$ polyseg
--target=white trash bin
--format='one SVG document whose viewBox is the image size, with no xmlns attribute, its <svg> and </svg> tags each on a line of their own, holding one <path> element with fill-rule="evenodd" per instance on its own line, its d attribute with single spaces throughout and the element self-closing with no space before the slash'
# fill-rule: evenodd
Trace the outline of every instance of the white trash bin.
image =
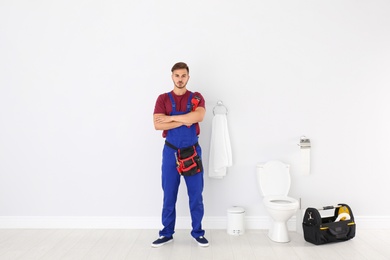
<svg viewBox="0 0 390 260">
<path fill-rule="evenodd" d="M 245 233 L 244 220 L 245 214 L 245 210 L 241 207 L 235 207 L 228 208 L 227 212 L 228 218 L 227 233 L 231 235 L 241 235 Z"/>
</svg>

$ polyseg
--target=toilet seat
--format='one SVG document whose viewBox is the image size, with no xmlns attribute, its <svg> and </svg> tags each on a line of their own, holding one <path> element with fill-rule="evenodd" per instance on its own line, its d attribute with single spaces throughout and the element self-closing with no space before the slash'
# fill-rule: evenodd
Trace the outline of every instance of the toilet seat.
<svg viewBox="0 0 390 260">
<path fill-rule="evenodd" d="M 299 206 L 299 201 L 293 198 L 287 196 L 279 195 L 280 196 L 274 195 L 276 196 L 267 196 L 263 198 L 263 201 L 265 206 L 275 210 L 290 210 L 297 209 Z"/>
</svg>

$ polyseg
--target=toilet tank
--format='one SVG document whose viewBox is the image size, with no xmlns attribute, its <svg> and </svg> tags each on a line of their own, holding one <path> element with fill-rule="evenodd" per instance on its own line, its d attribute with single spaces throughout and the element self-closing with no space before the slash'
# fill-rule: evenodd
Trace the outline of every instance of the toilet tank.
<svg viewBox="0 0 390 260">
<path fill-rule="evenodd" d="M 257 164 L 257 175 L 258 185 L 260 190 L 264 196 L 278 195 L 287 196 L 290 188 L 291 180 L 289 170 L 289 165 L 283 163 L 279 161 L 271 161 L 264 164 Z"/>
</svg>

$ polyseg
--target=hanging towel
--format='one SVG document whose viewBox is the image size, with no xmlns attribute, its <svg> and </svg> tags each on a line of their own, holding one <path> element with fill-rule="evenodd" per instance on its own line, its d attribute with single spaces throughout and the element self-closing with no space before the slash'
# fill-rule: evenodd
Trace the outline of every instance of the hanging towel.
<svg viewBox="0 0 390 260">
<path fill-rule="evenodd" d="M 212 129 L 210 146 L 209 167 L 209 177 L 214 178 L 222 179 L 225 175 L 226 177 L 227 167 L 232 166 L 232 155 L 230 139 L 228 131 L 227 118 L 226 114 L 216 114 L 213 119 L 212 124 Z"/>
</svg>

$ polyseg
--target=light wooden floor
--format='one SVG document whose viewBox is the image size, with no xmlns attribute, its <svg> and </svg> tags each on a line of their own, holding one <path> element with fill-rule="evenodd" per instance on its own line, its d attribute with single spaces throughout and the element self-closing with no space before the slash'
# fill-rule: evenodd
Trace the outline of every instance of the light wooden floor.
<svg viewBox="0 0 390 260">
<path fill-rule="evenodd" d="M 350 259 L 357 260 L 364 259 L 373 260 L 390 259 L 390 230 L 358 230 L 354 239 L 345 242 L 316 246 L 304 241 L 303 236 L 295 232 L 290 233 L 292 241 L 288 243 L 275 243 L 269 240 L 265 230 L 246 230 L 246 234 L 239 236 L 232 236 L 227 234 L 225 230 L 206 230 L 206 235 L 211 245 L 207 248 L 200 248 L 191 237 L 188 230 L 177 230 L 174 236 L 174 241 L 159 248 L 151 248 L 150 244 L 157 236 L 158 230 L 87 230 L 79 229 L 75 230 L 55 229 L 32 230 L 20 229 L 2 229 L 0 233 L 0 260 L 24 259 L 29 260 L 39 259 L 46 260 L 69 259 L 73 260 L 80 259 L 92 260 L 97 259 L 115 260 L 120 259 L 144 260 L 159 259 L 180 260 L 191 259 L 198 260 L 202 259 L 219 260 L 242 259 L 242 260 L 261 259 L 271 260 L 276 259 L 319 259 Z"/>
</svg>

